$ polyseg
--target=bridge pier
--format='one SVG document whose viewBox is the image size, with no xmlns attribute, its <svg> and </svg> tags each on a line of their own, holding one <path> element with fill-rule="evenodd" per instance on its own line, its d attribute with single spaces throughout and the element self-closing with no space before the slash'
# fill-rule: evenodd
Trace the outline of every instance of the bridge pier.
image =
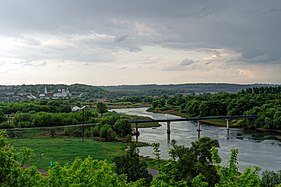
<svg viewBox="0 0 281 187">
<path fill-rule="evenodd" d="M 137 142 L 138 142 L 138 138 L 140 134 L 140 132 L 138 130 L 138 123 L 135 123 L 135 127 L 136 125 L 135 129 L 136 141 Z"/>
<path fill-rule="evenodd" d="M 167 121 L 167 134 L 170 134 L 171 132 L 170 125 L 170 121 Z"/>
<path fill-rule="evenodd" d="M 170 121 L 167 121 L 167 142 L 170 143 L 170 136 L 171 132 L 170 125 Z"/>
<path fill-rule="evenodd" d="M 229 129 L 230 131 L 229 126 L 229 119 L 226 119 L 226 123 L 227 131 L 227 139 L 229 139 Z"/>
<path fill-rule="evenodd" d="M 201 129 L 200 125 L 200 121 L 197 121 L 197 128 L 198 126 L 197 130 L 198 134 L 198 139 L 200 139 L 200 134 L 202 130 Z"/>
</svg>

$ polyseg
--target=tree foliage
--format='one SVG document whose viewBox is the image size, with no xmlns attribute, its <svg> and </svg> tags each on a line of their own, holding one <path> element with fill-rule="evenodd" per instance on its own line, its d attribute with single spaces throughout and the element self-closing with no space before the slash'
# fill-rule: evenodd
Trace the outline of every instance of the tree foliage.
<svg viewBox="0 0 281 187">
<path fill-rule="evenodd" d="M 258 174 L 260 168 L 256 167 L 252 168 L 246 168 L 242 173 L 238 169 L 237 156 L 238 152 L 235 148 L 231 150 L 230 159 L 226 166 L 221 166 L 217 165 L 220 161 L 217 148 L 218 141 L 208 138 L 204 138 L 192 143 L 192 147 L 186 148 L 183 146 L 178 146 L 173 140 L 173 147 L 170 153 L 173 158 L 160 167 L 160 173 L 153 181 L 151 175 L 146 171 L 146 166 L 139 158 L 138 151 L 134 145 L 129 149 L 125 155 L 115 158 L 114 163 L 110 163 L 93 159 L 89 157 L 85 159 L 76 158 L 74 162 L 64 165 L 57 163 L 47 171 L 48 175 L 44 176 L 38 172 L 36 167 L 32 166 L 27 168 L 22 167 L 27 161 L 33 153 L 29 148 L 23 148 L 18 151 L 8 143 L 6 131 L 0 131 L 0 186 L 13 186 L 17 187 L 24 186 L 41 186 L 45 187 L 56 186 L 87 186 L 138 187 L 142 186 L 167 187 L 173 186 L 182 187 L 190 186 L 195 187 L 205 187 L 209 186 L 224 187 L 277 187 L 281 186 L 281 171 L 276 172 L 268 171 L 263 172 L 261 181 Z M 159 153 L 157 150 L 158 145 L 155 145 L 156 152 Z M 210 162 L 215 160 L 215 164 Z"/>
<path fill-rule="evenodd" d="M 100 112 L 101 115 L 107 111 L 107 107 L 105 103 L 101 102 L 98 102 L 96 106 L 96 108 L 99 114 Z"/>
<path fill-rule="evenodd" d="M 276 172 L 271 171 L 267 170 L 262 173 L 262 175 L 261 186 L 264 187 L 276 187 L 277 185 L 281 186 L 281 170 L 280 170 Z"/>
<path fill-rule="evenodd" d="M 204 116 L 232 115 L 238 115 L 253 114 L 258 115 L 258 119 L 243 119 L 238 121 L 240 126 L 244 126 L 250 128 L 264 128 L 281 129 L 281 93 L 277 90 L 281 87 L 263 87 L 261 88 L 249 89 L 250 91 L 246 91 L 238 93 L 228 93 L 206 94 L 194 96 L 190 95 L 184 97 L 180 95 L 176 96 L 171 96 L 166 99 L 163 97 L 158 98 L 154 98 L 152 103 L 150 109 L 155 111 L 159 110 L 163 111 L 168 110 L 174 110 L 180 112 L 184 115 L 189 117 Z"/>
<path fill-rule="evenodd" d="M 131 125 L 128 120 L 122 119 L 120 119 L 116 121 L 113 127 L 113 130 L 116 131 L 117 135 L 120 137 L 124 137 L 128 135 L 131 135 L 132 131 Z"/>
<path fill-rule="evenodd" d="M 214 186 L 219 180 L 219 175 L 218 177 L 216 166 L 212 162 L 212 153 L 211 151 L 213 147 L 218 147 L 219 145 L 218 141 L 207 137 L 204 137 L 195 142 L 193 142 L 191 147 L 178 146 L 174 140 L 172 143 L 172 148 L 169 153 L 172 159 L 166 164 L 161 168 L 160 173 L 156 181 L 152 183 L 156 186 L 164 185 L 165 186 L 188 186 L 186 185 L 195 186 L 195 182 L 199 186 L 207 186 L 205 185 Z"/>
<path fill-rule="evenodd" d="M 240 173 L 238 169 L 238 164 L 237 160 L 238 150 L 236 149 L 231 149 L 230 159 L 227 166 L 223 167 L 221 167 L 218 173 L 220 177 L 220 180 L 218 184 L 216 184 L 216 187 L 227 187 L 231 186 L 236 187 L 259 187 L 260 185 L 260 179 L 258 173 L 261 169 L 257 167 L 251 168 L 246 168 L 243 173 Z"/>
<path fill-rule="evenodd" d="M 128 147 L 125 155 L 114 158 L 114 160 L 113 160 L 116 165 L 116 170 L 118 174 L 126 174 L 128 182 L 131 181 L 136 181 L 140 179 L 144 179 L 146 186 L 150 186 L 149 185 L 152 180 L 152 178 L 151 174 L 149 174 L 146 168 L 147 166 L 144 162 L 139 159 L 138 149 L 137 149 L 136 145 L 132 144 L 132 146 Z"/>
</svg>

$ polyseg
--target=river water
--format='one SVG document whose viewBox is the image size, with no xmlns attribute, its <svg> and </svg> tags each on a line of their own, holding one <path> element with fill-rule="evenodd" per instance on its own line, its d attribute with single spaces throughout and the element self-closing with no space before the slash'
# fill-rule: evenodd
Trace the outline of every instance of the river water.
<svg viewBox="0 0 281 187">
<path fill-rule="evenodd" d="M 274 171 L 281 170 L 281 141 L 274 140 L 274 133 L 262 132 L 258 132 L 254 130 L 248 130 L 236 128 L 230 128 L 229 139 L 227 139 L 227 132 L 225 127 L 218 127 L 207 125 L 201 125 L 201 137 L 206 136 L 213 138 L 218 139 L 220 144 L 219 153 L 222 159 L 222 165 L 225 165 L 229 159 L 229 155 L 230 151 L 233 147 L 238 149 L 238 156 L 239 170 L 242 171 L 249 166 L 258 166 L 262 167 L 262 170 L 272 170 Z M 167 127 L 166 123 L 160 123 L 162 126 L 155 128 L 145 128 L 139 129 L 140 133 L 138 140 L 142 142 L 153 143 L 160 143 L 161 157 L 165 159 L 170 159 L 168 152 L 170 145 L 167 138 Z M 188 121 L 186 122 L 171 122 L 171 133 L 170 138 L 176 140 L 178 145 L 191 146 L 191 142 L 198 140 L 197 130 L 197 124 Z M 146 116 L 155 119 L 170 119 L 181 118 L 173 115 L 146 112 L 146 108 L 129 108 L 127 109 L 115 109 L 113 110 L 119 113 L 124 113 L 132 115 Z M 140 152 L 140 155 L 153 157 L 152 151 L 152 147 L 148 146 L 139 148 Z"/>
</svg>

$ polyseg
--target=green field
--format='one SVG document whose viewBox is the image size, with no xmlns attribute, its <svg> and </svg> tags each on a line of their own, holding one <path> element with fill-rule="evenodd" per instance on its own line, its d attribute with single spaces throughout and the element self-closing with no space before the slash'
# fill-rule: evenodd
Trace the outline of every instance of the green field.
<svg viewBox="0 0 281 187">
<path fill-rule="evenodd" d="M 27 139 L 29 138 L 19 139 L 9 139 L 9 141 L 17 150 L 23 147 L 27 147 L 34 150 L 34 154 L 31 159 L 28 163 L 30 165 L 35 165 L 40 169 L 40 157 L 41 153 L 45 153 L 42 157 L 42 168 L 47 169 L 51 161 L 53 162 L 55 161 L 59 162 L 63 164 L 73 161 L 76 157 L 85 158 L 89 155 L 93 158 L 103 160 L 105 159 L 109 161 L 116 156 L 124 154 L 124 150 L 128 144 L 119 142 L 100 142 L 89 139 L 85 139 L 81 143 L 81 138 L 67 137 L 48 137 L 46 138 L 33 138 Z"/>
</svg>

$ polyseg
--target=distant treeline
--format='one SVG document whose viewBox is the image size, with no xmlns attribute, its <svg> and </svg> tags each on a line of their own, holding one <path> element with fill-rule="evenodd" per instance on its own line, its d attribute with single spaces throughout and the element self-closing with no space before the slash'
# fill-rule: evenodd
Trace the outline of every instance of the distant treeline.
<svg viewBox="0 0 281 187">
<path fill-rule="evenodd" d="M 130 85 L 108 86 L 104 86 L 100 87 L 110 92 L 112 96 L 120 97 L 123 96 L 160 96 L 165 95 L 190 94 L 207 93 L 211 93 L 226 92 L 235 93 L 240 91 L 244 89 L 256 87 L 264 87 L 273 86 L 275 85 L 263 84 L 249 84 L 245 85 L 237 84 L 215 83 L 195 83 L 193 84 L 177 84 L 159 85 L 155 84 L 141 85 Z"/>
<path fill-rule="evenodd" d="M 281 86 L 272 86 L 268 87 L 258 87 L 248 88 L 244 90 L 244 89 L 240 92 L 243 94 L 276 94 L 281 93 Z"/>
<path fill-rule="evenodd" d="M 20 96 L 22 94 L 31 94 L 37 97 L 40 93 L 44 93 L 45 86 L 49 92 L 56 92 L 60 89 L 68 89 L 71 93 L 73 97 L 82 101 L 92 101 L 99 98 L 104 98 L 113 99 L 125 97 L 138 96 L 149 96 L 154 97 L 166 95 L 170 95 L 169 96 L 181 94 L 186 95 L 196 95 L 204 93 L 216 93 L 220 92 L 235 93 L 239 92 L 244 89 L 244 90 L 249 91 L 248 89 L 251 89 L 259 87 L 275 87 L 275 85 L 265 84 L 249 84 L 245 85 L 237 84 L 215 83 L 196 83 L 192 84 L 177 84 L 159 85 L 155 84 L 143 85 L 130 85 L 108 86 L 96 86 L 81 84 L 74 84 L 70 85 L 60 84 L 48 84 L 26 85 L 6 86 L 0 85 L 0 96 L 7 97 L 6 94 L 11 97 L 14 95 Z"/>
</svg>

